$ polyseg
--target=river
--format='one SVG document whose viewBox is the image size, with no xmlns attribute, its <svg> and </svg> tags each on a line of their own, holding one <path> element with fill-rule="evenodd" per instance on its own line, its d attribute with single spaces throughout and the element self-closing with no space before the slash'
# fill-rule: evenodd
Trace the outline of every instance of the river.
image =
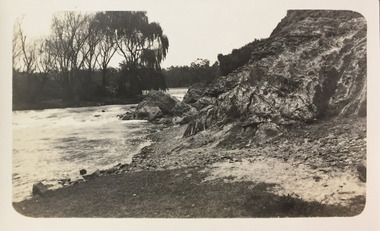
<svg viewBox="0 0 380 231">
<path fill-rule="evenodd" d="M 85 168 L 89 174 L 99 169 L 111 168 L 119 163 L 129 163 L 134 155 L 140 151 L 142 147 L 149 145 L 150 141 L 145 138 L 147 134 L 158 129 L 158 126 L 143 120 L 122 121 L 116 116 L 132 110 L 135 105 L 109 105 L 107 106 L 56 109 L 14 111 L 12 120 L 13 136 L 12 171 L 13 201 L 17 202 L 30 197 L 33 184 L 40 181 L 46 184 L 51 184 L 53 188 L 59 188 L 58 180 L 69 178 L 74 181 L 80 177 L 79 170 Z M 168 93 L 181 100 L 187 89 L 170 89 Z"/>
</svg>

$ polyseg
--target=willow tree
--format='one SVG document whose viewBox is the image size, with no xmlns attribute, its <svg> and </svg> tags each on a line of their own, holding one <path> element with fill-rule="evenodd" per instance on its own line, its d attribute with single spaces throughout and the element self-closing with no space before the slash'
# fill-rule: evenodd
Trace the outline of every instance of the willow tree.
<svg viewBox="0 0 380 231">
<path fill-rule="evenodd" d="M 110 22 L 109 15 L 103 12 L 97 12 L 90 24 L 90 28 L 94 31 L 98 39 L 97 50 L 96 48 L 97 54 L 97 58 L 96 60 L 102 74 L 102 86 L 103 94 L 106 94 L 106 77 L 108 66 L 110 62 L 117 50 L 115 38 L 115 31 L 111 28 Z"/>
<path fill-rule="evenodd" d="M 119 89 L 120 94 L 140 94 L 143 89 L 166 89 L 166 85 L 162 75 L 160 64 L 166 56 L 168 51 L 169 43 L 167 36 L 163 34 L 163 30 L 159 24 L 155 22 L 149 22 L 146 12 L 142 11 L 114 11 L 105 13 L 110 24 L 109 25 L 114 36 L 118 53 L 125 58 L 121 65 L 123 70 L 124 75 L 120 82 Z"/>
</svg>

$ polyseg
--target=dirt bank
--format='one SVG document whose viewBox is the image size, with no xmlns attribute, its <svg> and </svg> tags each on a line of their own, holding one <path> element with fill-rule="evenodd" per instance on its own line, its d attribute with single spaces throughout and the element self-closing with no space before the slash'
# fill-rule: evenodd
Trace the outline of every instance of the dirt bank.
<svg viewBox="0 0 380 231">
<path fill-rule="evenodd" d="M 154 143 L 133 158 L 132 163 L 106 175 L 78 184 L 57 190 L 14 204 L 16 210 L 27 216 L 41 217 L 256 217 L 319 216 L 351 216 L 359 214 L 365 206 L 365 183 L 358 178 L 357 165 L 365 161 L 366 145 L 366 118 L 348 118 L 346 119 L 334 120 L 283 130 L 281 135 L 260 144 L 236 143 L 229 148 L 219 145 L 230 138 L 223 135 L 232 126 L 227 126 L 219 130 L 208 130 L 191 137 L 182 138 L 186 126 L 169 127 L 159 132 L 149 135 Z"/>
<path fill-rule="evenodd" d="M 366 166 L 366 118 L 341 118 L 327 121 L 321 121 L 314 124 L 293 127 L 288 129 L 283 129 L 279 136 L 256 144 L 250 143 L 248 138 L 240 144 L 234 136 L 235 143 L 225 146 L 220 144 L 230 143 L 231 135 L 227 136 L 222 135 L 233 126 L 227 126 L 219 130 L 206 130 L 192 137 L 184 138 L 181 135 L 185 127 L 170 128 L 160 133 L 151 134 L 151 138 L 157 142 L 136 156 L 133 162 L 140 169 L 172 169 L 186 167 L 201 167 L 208 175 L 205 180 L 224 179 L 225 182 L 235 182 L 248 181 L 258 183 L 276 184 L 272 191 L 279 195 L 288 195 L 308 201 L 315 201 L 326 204 L 335 204 L 346 205 L 350 203 L 350 199 L 360 196 L 365 197 L 365 182 L 359 178 L 358 166 Z"/>
</svg>

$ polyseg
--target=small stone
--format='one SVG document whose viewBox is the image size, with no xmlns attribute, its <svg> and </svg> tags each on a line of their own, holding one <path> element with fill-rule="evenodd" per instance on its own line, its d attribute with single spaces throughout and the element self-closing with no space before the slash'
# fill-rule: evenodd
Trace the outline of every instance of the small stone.
<svg viewBox="0 0 380 231">
<path fill-rule="evenodd" d="M 119 169 L 128 169 L 129 168 L 129 164 L 124 164 L 120 165 Z"/>
<path fill-rule="evenodd" d="M 317 166 L 313 164 L 309 166 L 311 167 L 309 168 L 313 169 L 317 169 Z"/>
<path fill-rule="evenodd" d="M 96 171 L 91 174 L 95 176 L 100 176 L 100 170 L 99 169 L 97 170 Z"/>
<path fill-rule="evenodd" d="M 82 177 L 86 180 L 90 180 L 100 176 L 101 174 L 100 170 L 97 170 L 91 174 L 86 175 L 82 175 Z"/>
<path fill-rule="evenodd" d="M 128 113 L 128 112 L 125 114 L 120 116 L 121 119 L 124 120 L 130 120 L 134 119 L 134 114 L 132 113 Z"/>
<path fill-rule="evenodd" d="M 87 173 L 86 169 L 82 169 L 78 172 L 80 172 L 80 175 L 85 175 Z"/>
<path fill-rule="evenodd" d="M 39 183 L 34 184 L 32 190 L 32 194 L 35 195 L 41 195 L 48 191 L 48 187 L 41 182 L 37 182 Z"/>
<path fill-rule="evenodd" d="M 71 184 L 71 179 L 67 178 L 69 179 L 62 179 L 58 180 L 58 183 L 62 185 L 63 187 L 67 182 L 67 184 Z"/>
<path fill-rule="evenodd" d="M 82 176 L 84 180 L 90 180 L 96 178 L 94 176 L 89 174 L 90 175 L 84 175 Z"/>
<path fill-rule="evenodd" d="M 359 179 L 363 182 L 366 182 L 366 168 L 363 164 L 359 164 L 357 167 L 358 175 Z"/>
</svg>

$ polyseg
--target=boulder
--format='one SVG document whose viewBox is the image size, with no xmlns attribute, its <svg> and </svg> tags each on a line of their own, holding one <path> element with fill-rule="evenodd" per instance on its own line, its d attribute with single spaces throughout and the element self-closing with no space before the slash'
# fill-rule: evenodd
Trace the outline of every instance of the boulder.
<svg viewBox="0 0 380 231">
<path fill-rule="evenodd" d="M 193 107 L 185 103 L 181 102 L 173 97 L 163 92 L 157 91 L 151 91 L 146 97 L 136 108 L 134 112 L 130 112 L 118 117 L 123 120 L 138 119 L 147 120 L 153 122 L 167 124 L 179 124 L 188 123 L 191 117 L 197 113 L 197 110 Z"/>
<path fill-rule="evenodd" d="M 145 119 L 151 121 L 158 118 L 162 117 L 162 112 L 158 106 L 152 106 L 146 105 L 142 107 L 137 109 L 135 113 L 137 119 Z"/>
<path fill-rule="evenodd" d="M 37 182 L 39 183 L 36 183 L 33 185 L 32 192 L 33 195 L 41 195 L 48 191 L 48 187 L 44 184 L 41 182 Z"/>
<path fill-rule="evenodd" d="M 149 93 L 141 103 L 139 103 L 136 109 L 137 111 L 142 108 L 157 107 L 160 109 L 163 114 L 173 115 L 172 114 L 172 110 L 179 101 L 173 97 L 166 93 L 159 91 L 152 90 Z"/>
</svg>

